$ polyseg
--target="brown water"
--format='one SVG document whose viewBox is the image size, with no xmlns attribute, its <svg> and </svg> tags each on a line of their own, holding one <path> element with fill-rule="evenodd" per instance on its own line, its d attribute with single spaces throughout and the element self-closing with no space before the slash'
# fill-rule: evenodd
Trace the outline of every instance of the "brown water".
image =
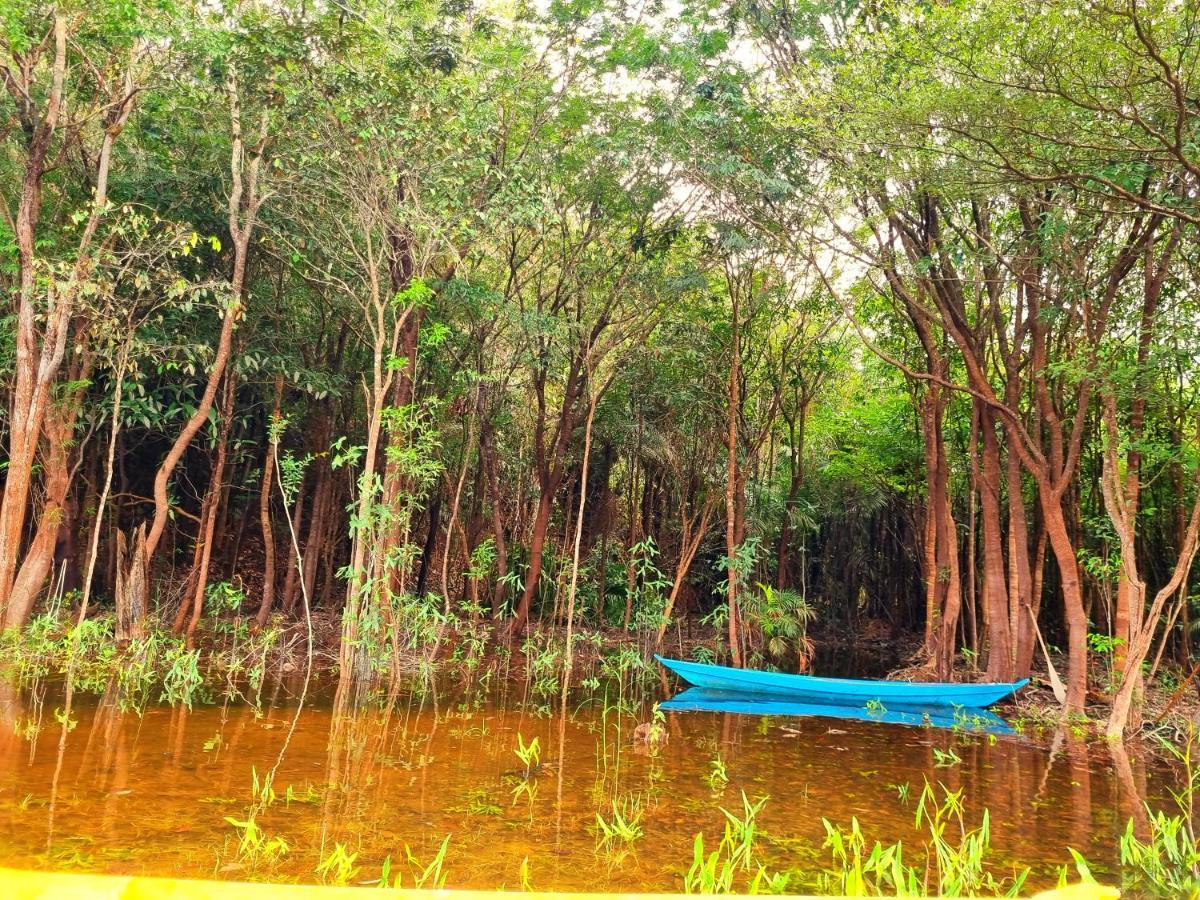
<svg viewBox="0 0 1200 900">
<path fill-rule="evenodd" d="M 722 830 L 721 806 L 740 811 L 741 793 L 770 796 L 759 818 L 764 852 L 777 867 L 813 872 L 827 863 L 822 817 L 846 826 L 857 816 L 870 838 L 912 840 L 915 801 L 925 780 L 963 791 L 970 823 L 989 808 L 997 858 L 1035 867 L 1034 884 L 1048 883 L 1073 846 L 1103 872 L 1115 866 L 1117 839 L 1140 794 L 1159 806 L 1169 792 L 1171 773 L 1135 759 L 1122 771 L 1105 747 L 1060 736 L 985 736 L 873 722 L 689 712 L 668 714 L 669 743 L 655 756 L 633 742 L 635 724 L 650 719 L 649 699 L 624 715 L 604 711 L 603 697 L 576 697 L 567 720 L 521 704 L 518 684 L 512 696 L 400 695 L 394 703 L 335 717 L 330 699 L 311 695 L 297 718 L 296 698 L 280 686 L 259 710 L 244 704 L 148 708 L 139 716 L 93 698 L 76 698 L 68 731 L 56 719 L 62 692 L 0 691 L 0 865 L 159 875 L 315 881 L 318 862 L 338 842 L 357 854 L 358 881 L 376 878 L 385 856 L 401 872 L 406 844 L 423 864 L 451 834 L 444 870 L 449 888 L 519 888 L 525 859 L 528 883 L 538 889 L 679 890 L 697 831 L 714 843 Z M 267 835 L 284 837 L 291 849 L 276 865 L 238 863 L 235 831 L 224 817 L 242 818 L 251 801 L 252 767 L 263 774 L 279 763 L 273 786 L 280 798 L 257 817 Z M 597 810 L 610 813 L 612 797 L 637 798 L 645 834 L 626 854 L 598 851 L 594 825 Z M 535 795 L 515 797 L 518 735 L 540 741 L 542 765 L 529 781 Z M 718 755 L 725 765 L 728 785 L 716 789 L 706 780 Z M 961 758 L 949 766 L 934 750 Z"/>
</svg>

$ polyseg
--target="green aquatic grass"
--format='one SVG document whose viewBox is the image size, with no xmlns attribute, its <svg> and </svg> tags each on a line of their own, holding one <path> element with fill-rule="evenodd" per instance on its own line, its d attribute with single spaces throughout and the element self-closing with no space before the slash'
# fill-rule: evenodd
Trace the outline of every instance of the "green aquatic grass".
<svg viewBox="0 0 1200 900">
<path fill-rule="evenodd" d="M 1030 873 L 1026 866 L 1002 873 L 992 862 L 990 816 L 985 810 L 980 826 L 969 828 L 964 821 L 964 792 L 926 783 L 916 804 L 914 826 L 923 831 L 922 843 L 910 848 L 900 841 L 889 844 L 869 841 L 856 816 L 846 828 L 822 818 L 831 863 L 817 880 L 821 892 L 849 896 L 1018 896 Z"/>
<path fill-rule="evenodd" d="M 631 845 L 644 836 L 644 830 L 641 825 L 644 812 L 641 799 L 635 796 L 628 796 L 611 802 L 611 815 L 607 818 L 599 812 L 596 813 L 596 828 L 599 845 L 606 848 L 616 845 Z"/>
</svg>

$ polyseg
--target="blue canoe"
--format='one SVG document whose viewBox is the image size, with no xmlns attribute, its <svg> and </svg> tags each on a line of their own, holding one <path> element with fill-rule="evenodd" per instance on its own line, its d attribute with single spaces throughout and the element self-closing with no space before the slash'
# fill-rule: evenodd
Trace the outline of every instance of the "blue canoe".
<svg viewBox="0 0 1200 900">
<path fill-rule="evenodd" d="M 817 704 L 770 696 L 709 690 L 692 686 L 660 704 L 662 710 L 681 712 L 724 712 L 754 716 L 810 717 L 883 723 L 1001 735 L 1011 735 L 1015 733 L 1013 728 L 997 715 L 985 709 L 960 707 L 956 709 L 939 706 L 926 707 L 898 706 L 868 709 L 864 706 Z"/>
<path fill-rule="evenodd" d="M 776 673 L 681 661 L 655 656 L 660 663 L 694 686 L 714 690 L 747 694 L 766 695 L 811 703 L 844 706 L 864 706 L 873 701 L 887 705 L 903 705 L 911 707 L 952 707 L 983 708 L 1005 698 L 1028 683 L 1028 678 L 1012 683 L 949 683 L 843 679 Z"/>
</svg>

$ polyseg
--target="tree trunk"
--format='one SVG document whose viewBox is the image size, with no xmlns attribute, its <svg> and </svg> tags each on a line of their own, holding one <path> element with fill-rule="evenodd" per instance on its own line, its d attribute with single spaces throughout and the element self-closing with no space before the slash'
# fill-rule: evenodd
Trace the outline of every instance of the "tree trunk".
<svg viewBox="0 0 1200 900">
<path fill-rule="evenodd" d="M 281 408 L 284 382 L 282 374 L 276 376 L 274 400 L 268 428 L 259 501 L 259 517 L 264 551 L 263 594 L 255 619 L 260 628 L 265 625 L 273 607 L 276 576 L 276 550 L 270 514 L 270 501 L 274 475 L 276 444 L 274 431 L 281 418 Z"/>
<path fill-rule="evenodd" d="M 43 109 L 38 110 L 32 98 L 43 93 L 36 82 L 41 66 L 6 71 L 6 79 L 14 96 L 22 95 L 31 105 L 26 111 L 31 122 L 25 143 L 26 152 L 16 213 L 12 226 L 18 253 L 14 373 L 8 425 L 8 449 L 4 491 L 0 499 L 0 608 L 6 628 L 23 625 L 9 608 L 25 526 L 34 465 L 44 421 L 51 402 L 52 389 L 66 354 L 75 297 L 94 263 L 92 244 L 108 204 L 107 188 L 113 148 L 132 111 L 136 94 L 132 68 L 106 81 L 108 92 L 101 142 L 95 156 L 91 201 L 67 279 L 46 279 L 46 308 L 35 310 L 35 295 L 39 288 L 37 252 L 43 177 L 54 164 L 49 153 L 64 105 L 64 85 L 68 73 L 67 56 L 69 17 L 57 9 L 53 16 L 52 37 L 54 53 Z M 25 588 L 20 606 L 31 609 Z"/>
<path fill-rule="evenodd" d="M 955 651 L 957 627 L 962 604 L 961 577 L 958 555 L 957 530 L 952 514 L 949 493 L 950 475 L 943 433 L 945 402 L 943 389 L 929 384 L 922 405 L 922 429 L 924 434 L 927 498 L 924 551 L 926 590 L 926 651 L 937 677 L 944 680 L 950 677 Z"/>
<path fill-rule="evenodd" d="M 491 604 L 491 616 L 497 618 L 503 605 L 506 588 L 505 578 L 508 572 L 507 544 L 505 533 L 503 511 L 503 496 L 500 489 L 497 454 L 494 441 L 494 427 L 490 419 L 486 417 L 481 426 L 480 447 L 491 503 L 492 532 L 496 551 L 496 582 Z"/>
<path fill-rule="evenodd" d="M 545 543 L 548 530 L 553 498 L 548 485 L 543 485 L 536 509 L 530 541 L 528 566 L 525 585 L 510 627 L 510 633 L 514 635 L 521 633 L 528 623 L 533 599 L 536 594 L 542 568 Z"/>
<path fill-rule="evenodd" d="M 991 681 L 1012 682 L 1015 663 L 1002 543 L 1000 512 L 1000 483 L 1001 479 L 1000 450 L 993 413 L 986 405 L 980 404 L 983 455 L 980 501 L 983 538 L 984 594 L 987 611 L 988 653 L 987 662 L 987 675 Z"/>
<path fill-rule="evenodd" d="M 789 484 L 783 519 L 781 524 L 777 555 L 776 588 L 780 590 L 791 587 L 792 581 L 790 570 L 790 555 L 793 536 L 792 518 L 803 484 L 804 471 L 803 464 L 807 408 L 807 399 L 803 397 L 793 420 L 789 420 Z"/>
<path fill-rule="evenodd" d="M 1014 643 L 1014 657 L 1013 678 L 1024 678 L 1029 676 L 1035 651 L 1036 637 L 1032 624 L 1036 619 L 1033 573 L 1029 553 L 1029 538 L 1020 459 L 1012 441 L 1021 439 L 1006 430 L 1009 442 L 1006 464 L 1008 511 L 1008 564 L 1007 581 L 1010 633 Z"/>
<path fill-rule="evenodd" d="M 741 668 L 743 664 L 738 605 L 738 586 L 741 575 L 735 564 L 739 543 L 740 515 L 739 489 L 741 482 L 738 455 L 738 419 L 741 397 L 741 382 L 740 313 L 737 289 L 730 292 L 732 304 L 731 314 L 731 357 L 727 387 L 726 432 L 726 490 L 725 495 L 727 576 L 727 613 L 728 639 L 733 667 Z"/>
<path fill-rule="evenodd" d="M 681 546 L 672 587 L 664 608 L 663 618 L 656 635 L 655 646 L 661 646 L 669 621 L 673 613 L 680 592 L 692 563 L 707 531 L 714 504 L 711 500 L 706 500 L 700 513 L 691 517 L 684 516 L 681 534 Z"/>
<path fill-rule="evenodd" d="M 201 545 L 201 558 L 194 580 L 191 614 L 184 634 L 189 649 L 193 646 L 195 633 L 203 612 L 203 603 L 207 588 L 214 533 L 219 511 L 217 507 L 224 490 L 224 474 L 228 453 L 228 443 L 233 419 L 235 392 L 233 372 L 230 372 L 226 379 L 221 414 L 222 419 L 219 432 L 215 464 L 209 491 L 209 495 L 212 506 L 200 537 Z"/>
<path fill-rule="evenodd" d="M 1040 486 L 1040 496 L 1047 537 L 1058 567 L 1064 606 L 1064 616 L 1068 632 L 1068 673 L 1066 712 L 1079 713 L 1083 711 L 1086 698 L 1087 676 L 1087 618 L 1084 608 L 1082 587 L 1075 547 L 1071 540 L 1059 495 L 1045 486 Z"/>
<path fill-rule="evenodd" d="M 465 426 L 466 434 L 459 471 L 451 506 L 451 513 L 448 525 L 446 543 L 442 559 L 440 592 L 443 600 L 443 614 L 445 621 L 449 621 L 452 610 L 449 588 L 449 568 L 455 528 L 459 520 L 463 491 L 472 456 L 475 450 L 475 426 L 479 400 L 477 392 Z M 470 566 L 470 556 L 471 550 L 464 535 L 463 541 L 466 565 Z"/>
<path fill-rule="evenodd" d="M 573 664 L 573 633 L 580 558 L 587 494 L 593 423 L 599 397 L 591 395 L 586 418 L 583 455 L 581 469 L 579 499 L 574 538 L 571 574 L 568 590 L 564 674 L 561 692 L 562 714 L 565 722 L 567 709 L 566 705 Z"/>
<path fill-rule="evenodd" d="M 980 487 L 980 464 L 979 441 L 981 426 L 981 416 L 978 403 L 973 404 L 967 454 L 970 464 L 968 491 L 968 521 L 966 543 L 966 594 L 964 607 L 966 611 L 963 640 L 964 646 L 984 658 L 986 654 L 986 648 L 981 648 L 979 642 L 979 619 L 978 538 L 978 514 Z M 983 612 L 984 626 L 987 627 L 987 580 L 982 585 L 985 608 Z"/>
<path fill-rule="evenodd" d="M 115 601 L 116 605 L 116 617 L 115 636 L 118 645 L 122 647 L 144 635 L 148 593 L 146 542 L 147 525 L 143 523 L 134 529 L 130 540 L 122 530 L 116 533 L 116 549 L 117 561 Z"/>
<path fill-rule="evenodd" d="M 74 446 L 72 441 L 80 397 L 78 391 L 45 416 L 43 428 L 46 446 L 42 459 L 45 497 L 35 532 L 16 575 L 7 610 L 6 624 L 10 627 L 19 627 L 27 621 L 44 589 L 53 565 L 60 532 L 70 526 L 67 496 L 70 488 L 71 458 Z"/>
<path fill-rule="evenodd" d="M 289 541 L 287 555 L 287 566 L 282 593 L 282 613 L 289 617 L 293 615 L 299 596 L 299 587 L 301 575 L 301 561 L 295 546 Z M 299 535 L 302 527 L 304 511 L 308 494 L 305 489 L 307 478 L 302 481 L 290 515 L 292 532 Z M 308 563 L 307 540 L 305 544 L 304 562 Z M 311 526 L 308 539 L 311 540 Z"/>
</svg>

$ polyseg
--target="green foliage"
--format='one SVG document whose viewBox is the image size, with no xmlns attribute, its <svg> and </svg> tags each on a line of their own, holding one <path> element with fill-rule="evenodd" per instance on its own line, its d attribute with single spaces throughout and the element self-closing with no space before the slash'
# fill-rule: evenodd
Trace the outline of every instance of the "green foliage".
<svg viewBox="0 0 1200 900">
<path fill-rule="evenodd" d="M 783 874 L 770 875 L 758 859 L 756 843 L 758 834 L 757 817 L 769 798 L 762 797 L 753 802 L 742 792 L 743 805 L 740 817 L 721 807 L 725 821 L 724 832 L 715 849 L 706 853 L 703 833 L 698 833 L 695 838 L 692 863 L 684 877 L 684 890 L 688 894 L 771 893 L 783 893 L 787 891 L 788 877 Z M 745 883 L 744 889 L 737 884 L 739 880 Z"/>
<path fill-rule="evenodd" d="M 556 696 L 560 688 L 562 673 L 562 668 L 565 663 L 565 642 L 552 631 L 544 631 L 540 628 L 532 631 L 521 646 L 526 662 L 526 673 L 532 684 L 532 691 L 535 696 L 545 698 Z"/>
<path fill-rule="evenodd" d="M 1150 834 L 1145 843 L 1136 836 L 1134 820 L 1130 820 L 1120 842 L 1120 856 L 1123 880 L 1128 887 L 1145 896 L 1194 898 L 1200 895 L 1200 847 L 1186 818 L 1178 815 L 1169 815 L 1161 811 L 1148 813 Z"/>
<path fill-rule="evenodd" d="M 754 569 L 760 554 L 760 538 L 752 537 L 736 547 L 733 556 L 723 556 L 714 563 L 714 568 L 721 572 L 726 574 L 726 578 L 719 584 L 719 591 L 727 596 L 729 592 L 729 580 L 731 576 L 735 581 L 736 588 L 740 595 L 748 585 L 749 578 Z"/>
<path fill-rule="evenodd" d="M 1029 873 L 1027 869 L 1017 868 L 1004 876 L 998 873 L 989 859 L 991 854 L 989 817 L 986 810 L 978 827 L 969 828 L 964 820 L 962 792 L 939 786 L 941 797 L 927 781 L 917 802 L 914 826 L 924 830 L 924 857 L 907 857 L 914 862 L 905 862 L 905 849 L 901 842 L 885 846 L 879 842 L 869 845 L 856 817 L 846 831 L 823 818 L 826 835 L 825 847 L 831 854 L 833 867 L 822 876 L 822 891 L 849 896 L 1018 896 Z"/>
<path fill-rule="evenodd" d="M 722 791 L 727 784 L 729 780 L 726 767 L 724 762 L 719 754 L 710 761 L 710 768 L 705 780 L 714 791 Z"/>
<path fill-rule="evenodd" d="M 205 612 L 211 617 L 218 617 L 225 612 L 238 612 L 246 597 L 244 590 L 229 581 L 209 583 L 205 592 Z"/>
<path fill-rule="evenodd" d="M 169 647 L 165 655 L 166 671 L 163 677 L 162 690 L 162 699 L 171 704 L 182 703 L 190 708 L 198 691 L 204 683 L 204 678 L 200 671 L 200 649 L 188 650 L 179 644 Z"/>
<path fill-rule="evenodd" d="M 611 802 L 611 816 L 606 819 L 600 812 L 596 812 L 596 826 L 598 841 L 601 846 L 607 848 L 617 845 L 630 845 L 638 841 L 645 833 L 640 823 L 645 813 L 640 799 L 635 796 L 626 796 L 618 800 L 614 798 Z"/>
<path fill-rule="evenodd" d="M 444 870 L 445 860 L 451 836 L 446 835 L 432 859 L 427 863 L 421 863 L 409 845 L 404 846 L 404 859 L 408 869 L 408 884 L 405 883 L 405 876 L 403 872 L 397 872 L 393 879 L 391 857 L 385 857 L 378 886 L 385 888 L 392 887 L 398 889 L 410 886 L 413 889 L 444 890 L 447 874 Z"/>
<path fill-rule="evenodd" d="M 1146 811 L 1148 834 L 1140 836 L 1134 819 L 1130 819 L 1120 842 L 1120 858 L 1124 888 L 1138 895 L 1161 897 L 1200 897 L 1200 845 L 1194 827 L 1195 799 L 1200 783 L 1200 767 L 1196 766 L 1195 753 L 1198 745 L 1196 728 L 1191 725 L 1183 742 L 1179 745 L 1163 742 L 1163 749 L 1176 760 L 1183 774 L 1183 786 L 1173 794 L 1177 809 L 1172 813 L 1150 809 Z"/>
<path fill-rule="evenodd" d="M 815 649 L 807 634 L 808 626 L 816 616 L 816 612 L 799 592 L 784 589 L 780 590 L 759 582 L 757 592 L 747 592 L 742 595 L 741 608 L 747 624 L 758 629 L 762 636 L 767 652 L 777 660 L 789 655 L 800 671 L 806 671 Z"/>
<path fill-rule="evenodd" d="M 527 777 L 540 766 L 540 751 L 539 737 L 535 736 L 527 745 L 522 736 L 517 734 L 517 748 L 513 751 L 524 766 L 524 773 Z"/>
<path fill-rule="evenodd" d="M 25 630 L 7 629 L 0 640 L 0 663 L 14 673 L 19 682 L 29 684 L 50 674 L 63 675 L 70 671 L 77 691 L 100 694 L 114 686 L 116 699 L 122 706 L 139 710 L 152 700 L 189 706 L 209 697 L 200 649 L 189 650 L 177 635 L 153 629 L 121 649 L 114 640 L 113 619 L 107 616 L 86 619 L 78 624 L 53 612 L 34 618 Z"/>
<path fill-rule="evenodd" d="M 347 885 L 356 877 L 360 870 L 355 864 L 359 853 L 348 853 L 345 847 L 340 843 L 335 843 L 334 849 L 323 858 L 316 868 L 316 874 L 323 884 Z"/>
<path fill-rule="evenodd" d="M 631 601 L 633 614 L 630 625 L 639 630 L 655 630 L 662 624 L 666 600 L 672 581 L 657 565 L 660 553 L 654 538 L 650 536 L 630 547 L 629 552 L 635 580 L 635 593 Z"/>
<path fill-rule="evenodd" d="M 237 854 L 238 860 L 248 865 L 273 864 L 281 860 L 289 851 L 290 847 L 286 840 L 279 836 L 269 836 L 257 823 L 253 816 L 242 820 L 227 816 L 224 820 L 235 829 L 238 835 Z"/>
</svg>

